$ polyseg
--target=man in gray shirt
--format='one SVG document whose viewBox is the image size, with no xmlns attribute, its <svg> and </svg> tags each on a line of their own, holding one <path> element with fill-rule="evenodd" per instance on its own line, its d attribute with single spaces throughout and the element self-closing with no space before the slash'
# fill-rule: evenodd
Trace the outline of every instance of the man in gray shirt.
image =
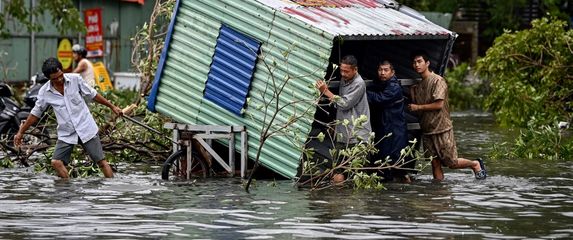
<svg viewBox="0 0 573 240">
<path fill-rule="evenodd" d="M 104 158 L 103 149 L 98 134 L 98 127 L 95 122 L 83 97 L 89 98 L 108 107 L 116 114 L 120 116 L 123 115 L 121 109 L 111 103 L 85 82 L 79 74 L 64 74 L 62 71 L 62 64 L 55 58 L 49 58 L 43 62 L 42 72 L 51 80 L 42 86 L 38 93 L 38 98 L 35 105 L 27 119 L 14 137 L 15 146 L 20 146 L 22 143 L 22 136 L 31 125 L 37 122 L 48 106 L 52 106 L 56 116 L 58 125 L 57 130 L 58 140 L 53 154 L 51 163 L 58 176 L 62 178 L 69 178 L 66 166 L 70 161 L 70 156 L 73 149 L 74 145 L 80 143 L 93 161 L 97 162 L 105 177 L 109 178 L 113 177 L 113 173 L 108 163 Z"/>
<path fill-rule="evenodd" d="M 371 132 L 370 117 L 369 107 L 366 92 L 366 87 L 364 81 L 358 72 L 357 60 L 354 56 L 349 55 L 342 58 L 340 66 L 340 73 L 343 81 L 340 82 L 339 95 L 334 95 L 328 88 L 325 82 L 321 80 L 316 81 L 316 87 L 322 94 L 330 99 L 335 105 L 337 109 L 336 119 L 340 122 L 347 120 L 351 122 L 346 127 L 341 124 L 337 124 L 335 128 L 336 140 L 339 143 L 354 145 L 362 141 L 367 141 Z M 353 126 L 353 119 L 357 119 L 361 117 L 365 118 L 365 123 L 360 127 Z"/>
<path fill-rule="evenodd" d="M 338 123 L 335 127 L 336 138 L 337 146 L 355 145 L 362 141 L 367 141 L 371 132 L 370 117 L 369 107 L 366 92 L 366 87 L 364 81 L 358 72 L 357 60 L 353 55 L 349 55 L 342 58 L 340 66 L 340 72 L 342 80 L 339 87 L 339 95 L 334 95 L 328 88 L 325 82 L 321 80 L 317 81 L 315 86 L 324 96 L 328 97 L 330 101 L 334 103 L 337 110 L 336 119 Z M 345 176 L 340 173 L 335 173 L 331 180 L 336 184 L 344 182 Z M 353 126 L 354 119 L 362 118 L 364 122 L 361 126 Z M 350 123 L 346 126 L 342 124 L 346 119 Z"/>
</svg>

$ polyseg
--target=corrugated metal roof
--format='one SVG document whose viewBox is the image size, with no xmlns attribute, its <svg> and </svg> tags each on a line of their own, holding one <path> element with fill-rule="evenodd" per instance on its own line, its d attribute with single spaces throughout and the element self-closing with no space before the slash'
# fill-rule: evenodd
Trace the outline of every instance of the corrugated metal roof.
<svg viewBox="0 0 573 240">
<path fill-rule="evenodd" d="M 299 1 L 302 3 L 296 3 L 296 0 L 290 1 L 264 0 L 256 0 L 263 4 L 276 9 L 282 12 L 336 36 L 340 36 L 346 39 L 413 39 L 422 38 L 427 39 L 429 35 L 438 38 L 446 39 L 455 34 L 446 29 L 432 23 L 422 17 L 416 17 L 388 6 L 390 1 L 362 0 L 336 0 L 314 1 Z"/>
</svg>

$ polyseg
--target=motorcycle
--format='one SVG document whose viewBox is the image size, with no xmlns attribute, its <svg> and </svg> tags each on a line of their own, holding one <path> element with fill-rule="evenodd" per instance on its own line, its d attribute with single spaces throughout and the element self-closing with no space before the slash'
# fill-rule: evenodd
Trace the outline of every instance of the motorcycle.
<svg viewBox="0 0 573 240">
<path fill-rule="evenodd" d="M 24 100 L 24 106 L 21 107 L 12 97 L 13 97 L 12 89 L 5 83 L 0 83 L 0 143 L 8 153 L 22 155 L 22 152 L 15 148 L 13 141 L 14 136 L 17 132 L 21 124 L 26 120 L 29 115 L 31 110 L 34 106 L 39 89 L 49 80 L 42 74 L 37 74 L 32 79 L 32 84 L 30 88 L 26 93 Z M 28 156 L 41 147 L 49 146 L 50 137 L 49 132 L 44 123 L 46 122 L 46 116 L 43 116 L 38 123 L 31 127 L 29 131 L 24 135 L 22 141 L 27 150 L 24 154 Z"/>
<path fill-rule="evenodd" d="M 25 106 L 22 108 L 25 112 L 26 111 L 30 112 L 33 107 L 35 106 L 35 101 L 36 103 L 38 93 L 40 89 L 45 83 L 49 81 L 50 80 L 41 73 L 38 73 L 31 78 L 31 86 L 27 91 L 24 98 L 24 102 Z"/>
</svg>

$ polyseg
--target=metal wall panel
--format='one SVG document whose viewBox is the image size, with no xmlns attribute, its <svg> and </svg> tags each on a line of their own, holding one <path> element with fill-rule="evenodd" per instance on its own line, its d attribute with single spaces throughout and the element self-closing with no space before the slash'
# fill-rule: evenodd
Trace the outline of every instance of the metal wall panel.
<svg viewBox="0 0 573 240">
<path fill-rule="evenodd" d="M 245 103 L 250 84 L 253 74 L 260 46 L 260 42 L 254 40 L 224 25 L 221 28 L 214 54 L 213 60 L 206 85 L 205 94 L 205 98 L 214 102 L 237 115 L 241 115 L 243 107 Z"/>
<path fill-rule="evenodd" d="M 270 110 L 265 111 L 261 106 L 271 100 L 276 90 L 272 88 L 273 81 L 277 84 L 283 83 L 288 75 L 290 79 L 279 99 L 279 104 L 297 103 L 292 106 L 281 110 L 274 123 L 277 127 L 288 121 L 289 117 L 305 111 L 309 115 L 291 126 L 287 133 L 270 138 L 262 150 L 260 160 L 263 165 L 288 178 L 294 177 L 302 155 L 301 147 L 306 139 L 315 109 L 313 102 L 315 91 L 311 84 L 324 75 L 331 49 L 333 36 L 308 24 L 303 23 L 285 14 L 253 1 L 219 0 L 182 0 L 176 14 L 170 42 L 165 45 L 165 66 L 158 70 L 157 92 L 155 103 L 152 98 L 150 107 L 183 123 L 196 124 L 237 125 L 246 125 L 249 136 L 249 157 L 253 160 L 259 147 L 261 131 L 266 124 L 262 123 L 266 112 L 268 120 L 274 111 Z M 238 116 L 203 97 L 209 71 L 213 63 L 218 33 L 223 24 L 262 43 L 259 55 L 247 99 L 243 116 Z"/>
</svg>

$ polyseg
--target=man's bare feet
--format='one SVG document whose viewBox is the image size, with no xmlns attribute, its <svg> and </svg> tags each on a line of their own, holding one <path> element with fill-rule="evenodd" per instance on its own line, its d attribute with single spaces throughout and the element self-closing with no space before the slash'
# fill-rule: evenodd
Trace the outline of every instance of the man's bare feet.
<svg viewBox="0 0 573 240">
<path fill-rule="evenodd" d="M 411 177 L 409 175 L 405 175 L 397 178 L 400 183 L 404 183 L 408 184 L 412 183 Z"/>
<path fill-rule="evenodd" d="M 333 185 L 338 185 L 342 184 L 345 180 L 345 176 L 342 174 L 336 174 L 332 177 L 332 181 Z"/>
</svg>

